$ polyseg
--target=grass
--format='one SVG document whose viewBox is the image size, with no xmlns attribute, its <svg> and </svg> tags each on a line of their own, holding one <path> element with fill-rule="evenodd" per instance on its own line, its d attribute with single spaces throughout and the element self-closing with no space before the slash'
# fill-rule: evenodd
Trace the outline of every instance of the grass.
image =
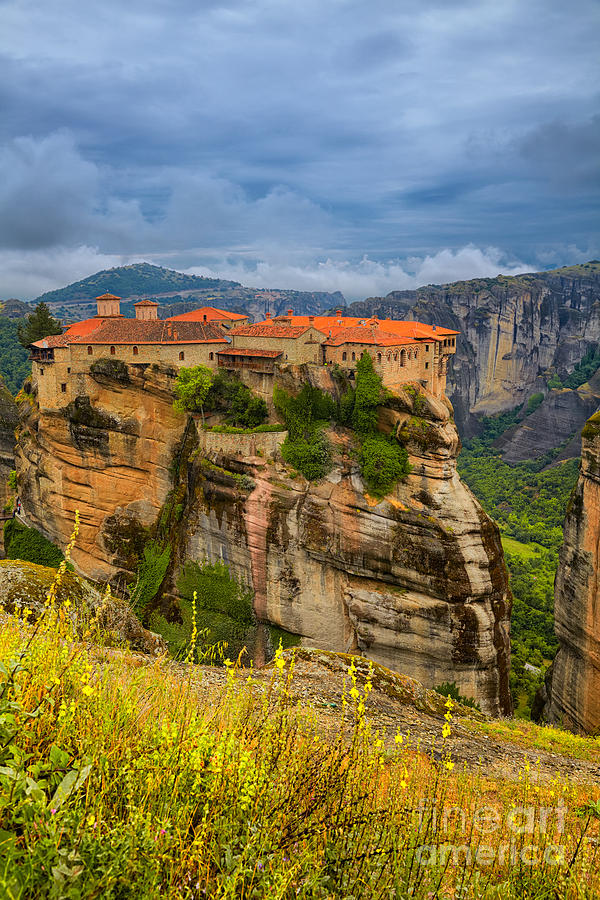
<svg viewBox="0 0 600 900">
<path fill-rule="evenodd" d="M 523 719 L 516 719 L 508 721 L 479 721 L 469 720 L 467 728 L 474 733 L 482 733 L 508 744 L 513 743 L 526 748 L 564 755 L 570 758 L 590 761 L 600 764 L 600 741 L 597 737 L 577 735 L 562 729 L 550 726 L 540 726 Z"/>
<path fill-rule="evenodd" d="M 524 543 L 513 538 L 501 534 L 502 545 L 505 552 L 526 559 L 533 559 L 538 557 L 539 555 L 538 545 L 534 544 Z"/>
<path fill-rule="evenodd" d="M 400 897 L 529 898 L 598 896 L 597 846 L 580 839 L 583 833 L 597 835 L 597 818 L 591 813 L 579 818 L 575 809 L 597 801 L 598 791 L 582 794 L 566 781 L 541 785 L 527 768 L 516 782 L 493 782 L 474 771 L 456 769 L 444 742 L 453 724 L 451 700 L 440 726 L 440 762 L 433 761 L 400 735 L 389 745 L 370 727 L 363 708 L 370 686 L 356 679 L 351 660 L 337 734 L 323 736 L 315 711 L 290 703 L 294 661 L 278 653 L 270 680 L 260 684 L 232 666 L 217 701 L 199 703 L 191 680 L 164 661 L 140 666 L 123 654 L 102 663 L 93 647 L 70 642 L 57 617 L 52 628 L 38 631 L 34 639 L 18 620 L 10 620 L 0 634 L 2 759 L 0 773 L 0 895 L 9 897 L 188 898 L 271 898 Z M 533 829 L 519 834 L 510 820 L 514 808 L 535 809 Z M 499 823 L 490 834 L 474 827 L 483 808 L 493 811 Z M 560 832 L 558 802 L 565 804 L 566 828 Z M 542 807 L 552 810 L 547 829 L 537 811 Z M 533 852 L 539 864 L 531 867 L 522 863 Z"/>
<path fill-rule="evenodd" d="M 0 631 L 0 896 L 4 898 L 149 898 L 269 898 L 275 900 L 349 898 L 517 898 L 596 897 L 600 894 L 599 857 L 600 790 L 557 779 L 545 784 L 528 765 L 502 780 L 485 778 L 477 768 L 457 767 L 449 750 L 456 707 L 447 699 L 435 756 L 423 753 L 418 744 L 399 733 L 387 739 L 371 726 L 365 707 L 373 686 L 367 663 L 347 657 L 347 685 L 338 710 L 337 729 L 321 729 L 316 709 L 293 700 L 295 655 L 278 650 L 270 676 L 259 678 L 228 661 L 225 683 L 206 699 L 197 689 L 198 669 L 191 664 L 175 666 L 165 659 L 152 661 L 103 650 L 71 633 L 61 594 L 64 563 L 48 593 L 45 612 L 35 627 L 9 616 Z M 514 731 L 524 742 L 545 739 L 547 746 L 592 753 L 593 742 L 553 730 L 486 722 L 474 726 L 504 741 Z"/>
</svg>

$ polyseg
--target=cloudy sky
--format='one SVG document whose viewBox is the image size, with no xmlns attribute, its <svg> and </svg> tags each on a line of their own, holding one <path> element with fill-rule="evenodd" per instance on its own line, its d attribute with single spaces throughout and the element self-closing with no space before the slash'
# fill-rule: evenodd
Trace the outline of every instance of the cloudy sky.
<svg viewBox="0 0 600 900">
<path fill-rule="evenodd" d="M 309 0 L 87 0 L 0 0 L 0 296 L 32 297 L 110 266 L 142 260 L 200 274 L 216 273 L 260 287 L 341 290 L 350 298 L 431 282 L 562 265 L 600 256 L 599 219 L 600 132 L 597 0 Z"/>
</svg>

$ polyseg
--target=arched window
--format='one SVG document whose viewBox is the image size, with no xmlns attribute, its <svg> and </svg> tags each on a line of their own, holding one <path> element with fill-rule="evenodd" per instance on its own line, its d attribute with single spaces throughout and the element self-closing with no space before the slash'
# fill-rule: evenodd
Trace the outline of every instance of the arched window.
<svg viewBox="0 0 600 900">
<path fill-rule="evenodd" d="M 134 356 L 137 356 L 138 354 L 138 347 L 136 346 L 134 346 L 132 351 Z"/>
<path fill-rule="evenodd" d="M 418 357 L 418 350 L 415 349 L 414 354 L 415 361 Z"/>
<path fill-rule="evenodd" d="M 392 356 L 391 352 L 388 352 L 387 355 L 387 362 L 390 363 L 392 358 Z"/>
<path fill-rule="evenodd" d="M 179 360 L 182 361 L 185 359 L 185 356 L 183 351 L 182 351 L 180 352 L 179 353 Z"/>
<path fill-rule="evenodd" d="M 214 360 L 214 354 L 215 353 L 211 352 L 209 354 L 209 360 L 212 361 Z"/>
<path fill-rule="evenodd" d="M 355 361 L 356 357 L 355 352 L 352 352 L 352 361 Z"/>
<path fill-rule="evenodd" d="M 377 360 L 378 364 L 381 364 L 382 360 L 382 355 L 383 354 L 379 353 L 377 355 Z"/>
<path fill-rule="evenodd" d="M 116 351 L 114 346 L 111 346 L 110 349 L 110 355 L 115 355 L 115 353 Z"/>
<path fill-rule="evenodd" d="M 92 346 L 88 346 L 87 349 L 87 353 L 88 355 L 92 355 L 93 351 Z"/>
<path fill-rule="evenodd" d="M 406 351 L 402 348 L 400 355 L 400 366 L 403 367 L 406 365 Z"/>
<path fill-rule="evenodd" d="M 347 360 L 347 354 L 345 350 L 342 354 L 342 360 L 345 361 Z"/>
<path fill-rule="evenodd" d="M 395 363 L 398 359 L 398 351 L 394 352 L 394 356 L 393 356 Z"/>
</svg>

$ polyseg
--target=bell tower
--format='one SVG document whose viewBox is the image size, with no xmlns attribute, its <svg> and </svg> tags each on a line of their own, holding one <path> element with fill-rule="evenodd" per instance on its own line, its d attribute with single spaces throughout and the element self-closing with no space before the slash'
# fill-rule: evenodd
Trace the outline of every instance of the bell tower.
<svg viewBox="0 0 600 900">
<path fill-rule="evenodd" d="M 96 298 L 97 304 L 97 317 L 120 317 L 120 297 L 109 293 L 106 293 Z"/>
</svg>

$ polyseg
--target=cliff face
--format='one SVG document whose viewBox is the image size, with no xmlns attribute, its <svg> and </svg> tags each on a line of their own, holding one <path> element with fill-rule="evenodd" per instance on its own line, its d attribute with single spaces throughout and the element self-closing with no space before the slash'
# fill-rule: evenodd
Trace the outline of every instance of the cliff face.
<svg viewBox="0 0 600 900">
<path fill-rule="evenodd" d="M 582 459 L 580 476 L 568 509 L 564 527 L 564 540 L 555 585 L 555 630 L 560 645 L 554 662 L 548 718 L 574 730 L 595 733 L 600 729 L 600 587 L 599 583 L 600 561 L 600 414 L 596 413 L 589 421 L 582 433 Z"/>
<path fill-rule="evenodd" d="M 514 407 L 525 400 L 535 389 L 536 378 L 547 369 L 554 368 L 561 374 L 571 370 L 590 346 L 600 342 L 600 263 L 589 264 L 542 273 L 512 277 L 505 276 L 422 288 L 416 291 L 395 291 L 382 298 L 370 298 L 351 307 L 352 313 L 414 319 L 456 329 L 461 332 L 456 355 L 449 369 L 448 394 L 452 402 L 461 434 L 470 434 L 473 428 L 472 414 L 493 414 Z"/>
<path fill-rule="evenodd" d="M 7 481 L 10 471 L 14 469 L 15 433 L 19 419 L 18 409 L 14 399 L 6 387 L 0 376 L 0 506 L 4 505 L 8 497 Z"/>
<path fill-rule="evenodd" d="M 402 432 L 413 468 L 408 478 L 380 503 L 366 495 L 353 457 L 352 434 L 339 428 L 329 435 L 335 448 L 333 469 L 323 482 L 310 484 L 267 456 L 240 456 L 224 439 L 222 451 L 213 448 L 210 461 L 199 455 L 185 466 L 185 478 L 176 490 L 184 512 L 179 526 L 178 565 L 186 559 L 224 559 L 235 574 L 254 586 L 256 615 L 302 636 L 303 644 L 339 651 L 356 651 L 431 686 L 455 680 L 462 693 L 477 698 L 485 712 L 509 712 L 509 596 L 498 531 L 460 480 L 454 464 L 459 441 L 447 407 L 431 398 L 417 412 L 409 395 L 398 397 L 393 408 L 381 409 L 381 428 Z M 169 474 L 186 422 L 173 413 L 166 385 L 148 371 L 145 377 L 133 377 L 130 385 L 85 384 L 88 400 L 82 403 L 87 424 L 72 422 L 78 411 L 71 408 L 51 416 L 34 410 L 25 424 L 17 455 L 26 516 L 53 540 L 66 542 L 76 506 L 82 513 L 82 537 L 74 556 L 78 569 L 92 578 L 113 577 L 127 567 L 128 543 L 155 520 L 172 486 Z"/>
</svg>

